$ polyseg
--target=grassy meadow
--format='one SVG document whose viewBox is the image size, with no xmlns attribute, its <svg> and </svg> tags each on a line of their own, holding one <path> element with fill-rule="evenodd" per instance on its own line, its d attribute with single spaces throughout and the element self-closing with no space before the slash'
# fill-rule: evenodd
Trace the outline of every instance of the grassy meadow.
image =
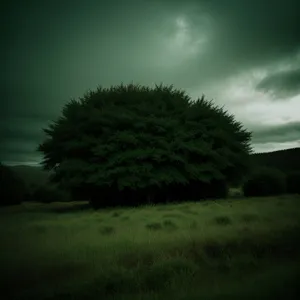
<svg viewBox="0 0 300 300">
<path fill-rule="evenodd" d="M 296 299 L 299 283 L 297 278 L 300 273 L 299 233 L 300 225 L 300 197 L 291 195 L 277 197 L 255 198 L 246 199 L 238 196 L 225 200 L 116 209 L 93 211 L 86 202 L 40 204 L 30 203 L 0 209 L 0 225 L 1 253 L 0 257 L 2 294 L 6 295 L 4 299 L 91 299 L 158 300 L 238 299 Z"/>
</svg>

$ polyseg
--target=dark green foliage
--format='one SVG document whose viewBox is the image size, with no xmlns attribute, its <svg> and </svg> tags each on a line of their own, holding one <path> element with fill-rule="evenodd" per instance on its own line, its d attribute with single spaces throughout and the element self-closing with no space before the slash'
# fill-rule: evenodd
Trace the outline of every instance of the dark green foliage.
<svg viewBox="0 0 300 300">
<path fill-rule="evenodd" d="M 262 167 L 252 172 L 247 181 L 244 183 L 243 188 L 244 195 L 247 197 L 256 196 L 269 196 L 278 195 L 282 194 L 286 192 L 286 183 L 285 174 L 277 169 L 267 168 Z"/>
<path fill-rule="evenodd" d="M 287 193 L 291 193 L 293 194 L 295 193 L 300 194 L 300 171 L 294 171 L 296 172 L 291 172 L 287 174 L 286 180 L 287 184 Z"/>
<path fill-rule="evenodd" d="M 26 200 L 28 193 L 26 189 L 26 187 L 23 181 L 18 177 L 16 173 L 11 170 L 8 166 L 2 165 L 0 162 L 0 197 L 1 199 L 0 204 L 1 206 L 12 205 L 20 204 L 22 201 Z"/>
<path fill-rule="evenodd" d="M 31 201 L 44 203 L 59 202 L 64 202 L 69 200 L 68 194 L 65 192 L 61 191 L 56 188 L 49 186 L 43 185 L 45 186 L 40 186 L 35 189 L 31 195 Z"/>
<path fill-rule="evenodd" d="M 148 203 L 161 203 L 226 197 L 228 192 L 228 184 L 238 181 L 249 168 L 250 139 L 251 133 L 243 129 L 241 124 L 235 121 L 233 116 L 202 98 L 193 102 L 183 91 L 175 90 L 171 87 L 157 86 L 153 89 L 131 84 L 104 89 L 100 87 L 96 91 L 87 93 L 77 101 L 73 100 L 64 107 L 61 116 L 44 131 L 48 137 L 38 147 L 44 156 L 43 167 L 54 172 L 50 181 L 57 183 L 62 187 L 69 189 L 76 200 L 89 200 L 94 208 L 125 205 L 133 206 Z"/>
<path fill-rule="evenodd" d="M 168 230 L 176 230 L 178 227 L 173 221 L 169 220 L 164 220 L 163 222 L 163 226 Z"/>
</svg>

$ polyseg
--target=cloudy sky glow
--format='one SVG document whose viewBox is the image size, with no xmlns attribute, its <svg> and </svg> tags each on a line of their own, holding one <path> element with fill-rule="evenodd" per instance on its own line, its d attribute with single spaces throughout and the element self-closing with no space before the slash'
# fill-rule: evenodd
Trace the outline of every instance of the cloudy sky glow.
<svg viewBox="0 0 300 300">
<path fill-rule="evenodd" d="M 300 4 L 298 0 L 279 1 L 275 0 L 167 0 L 53 1 L 8 1 L 3 9 L 4 69 L 1 82 L 3 92 L 0 105 L 0 161 L 12 164 L 33 164 L 41 161 L 41 156 L 34 150 L 43 139 L 42 128 L 59 115 L 63 105 L 73 97 L 77 98 L 100 85 L 107 87 L 131 82 L 152 86 L 156 83 L 173 84 L 175 88 L 184 89 L 194 100 L 204 94 L 208 100 L 213 99 L 216 104 L 223 106 L 253 132 L 253 149 L 257 152 L 271 151 L 300 146 Z"/>
</svg>

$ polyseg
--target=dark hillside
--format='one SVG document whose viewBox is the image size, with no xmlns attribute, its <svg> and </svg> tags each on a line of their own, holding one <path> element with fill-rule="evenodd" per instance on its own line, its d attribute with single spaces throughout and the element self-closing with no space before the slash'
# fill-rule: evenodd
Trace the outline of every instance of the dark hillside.
<svg viewBox="0 0 300 300">
<path fill-rule="evenodd" d="M 16 166 L 11 166 L 11 168 L 25 183 L 27 187 L 31 188 L 33 185 L 38 186 L 46 184 L 48 184 L 49 172 L 45 171 L 40 167 L 27 166 L 23 165 L 18 165 Z"/>
<path fill-rule="evenodd" d="M 297 148 L 296 148 L 281 150 L 272 152 L 262 153 L 256 153 L 252 155 L 253 159 L 253 163 L 256 165 L 276 168 L 279 169 L 284 172 L 296 171 L 300 171 L 300 147 Z"/>
</svg>

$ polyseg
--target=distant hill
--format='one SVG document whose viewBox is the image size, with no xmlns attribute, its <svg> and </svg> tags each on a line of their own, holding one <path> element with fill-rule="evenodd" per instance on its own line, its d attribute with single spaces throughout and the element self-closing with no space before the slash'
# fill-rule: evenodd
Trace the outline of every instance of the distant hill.
<svg viewBox="0 0 300 300">
<path fill-rule="evenodd" d="M 48 181 L 50 173 L 48 171 L 44 171 L 41 167 L 37 167 L 22 165 L 18 165 L 16 166 L 10 166 L 10 167 L 20 178 L 24 180 L 25 184 L 29 187 L 33 186 L 34 185 L 38 186 L 41 185 L 48 184 Z"/>
<path fill-rule="evenodd" d="M 256 153 L 252 155 L 253 161 L 255 165 L 270 167 L 276 168 L 282 170 L 283 172 L 296 171 L 300 171 L 300 147 L 296 148 L 294 148 L 264 153 Z"/>
</svg>

